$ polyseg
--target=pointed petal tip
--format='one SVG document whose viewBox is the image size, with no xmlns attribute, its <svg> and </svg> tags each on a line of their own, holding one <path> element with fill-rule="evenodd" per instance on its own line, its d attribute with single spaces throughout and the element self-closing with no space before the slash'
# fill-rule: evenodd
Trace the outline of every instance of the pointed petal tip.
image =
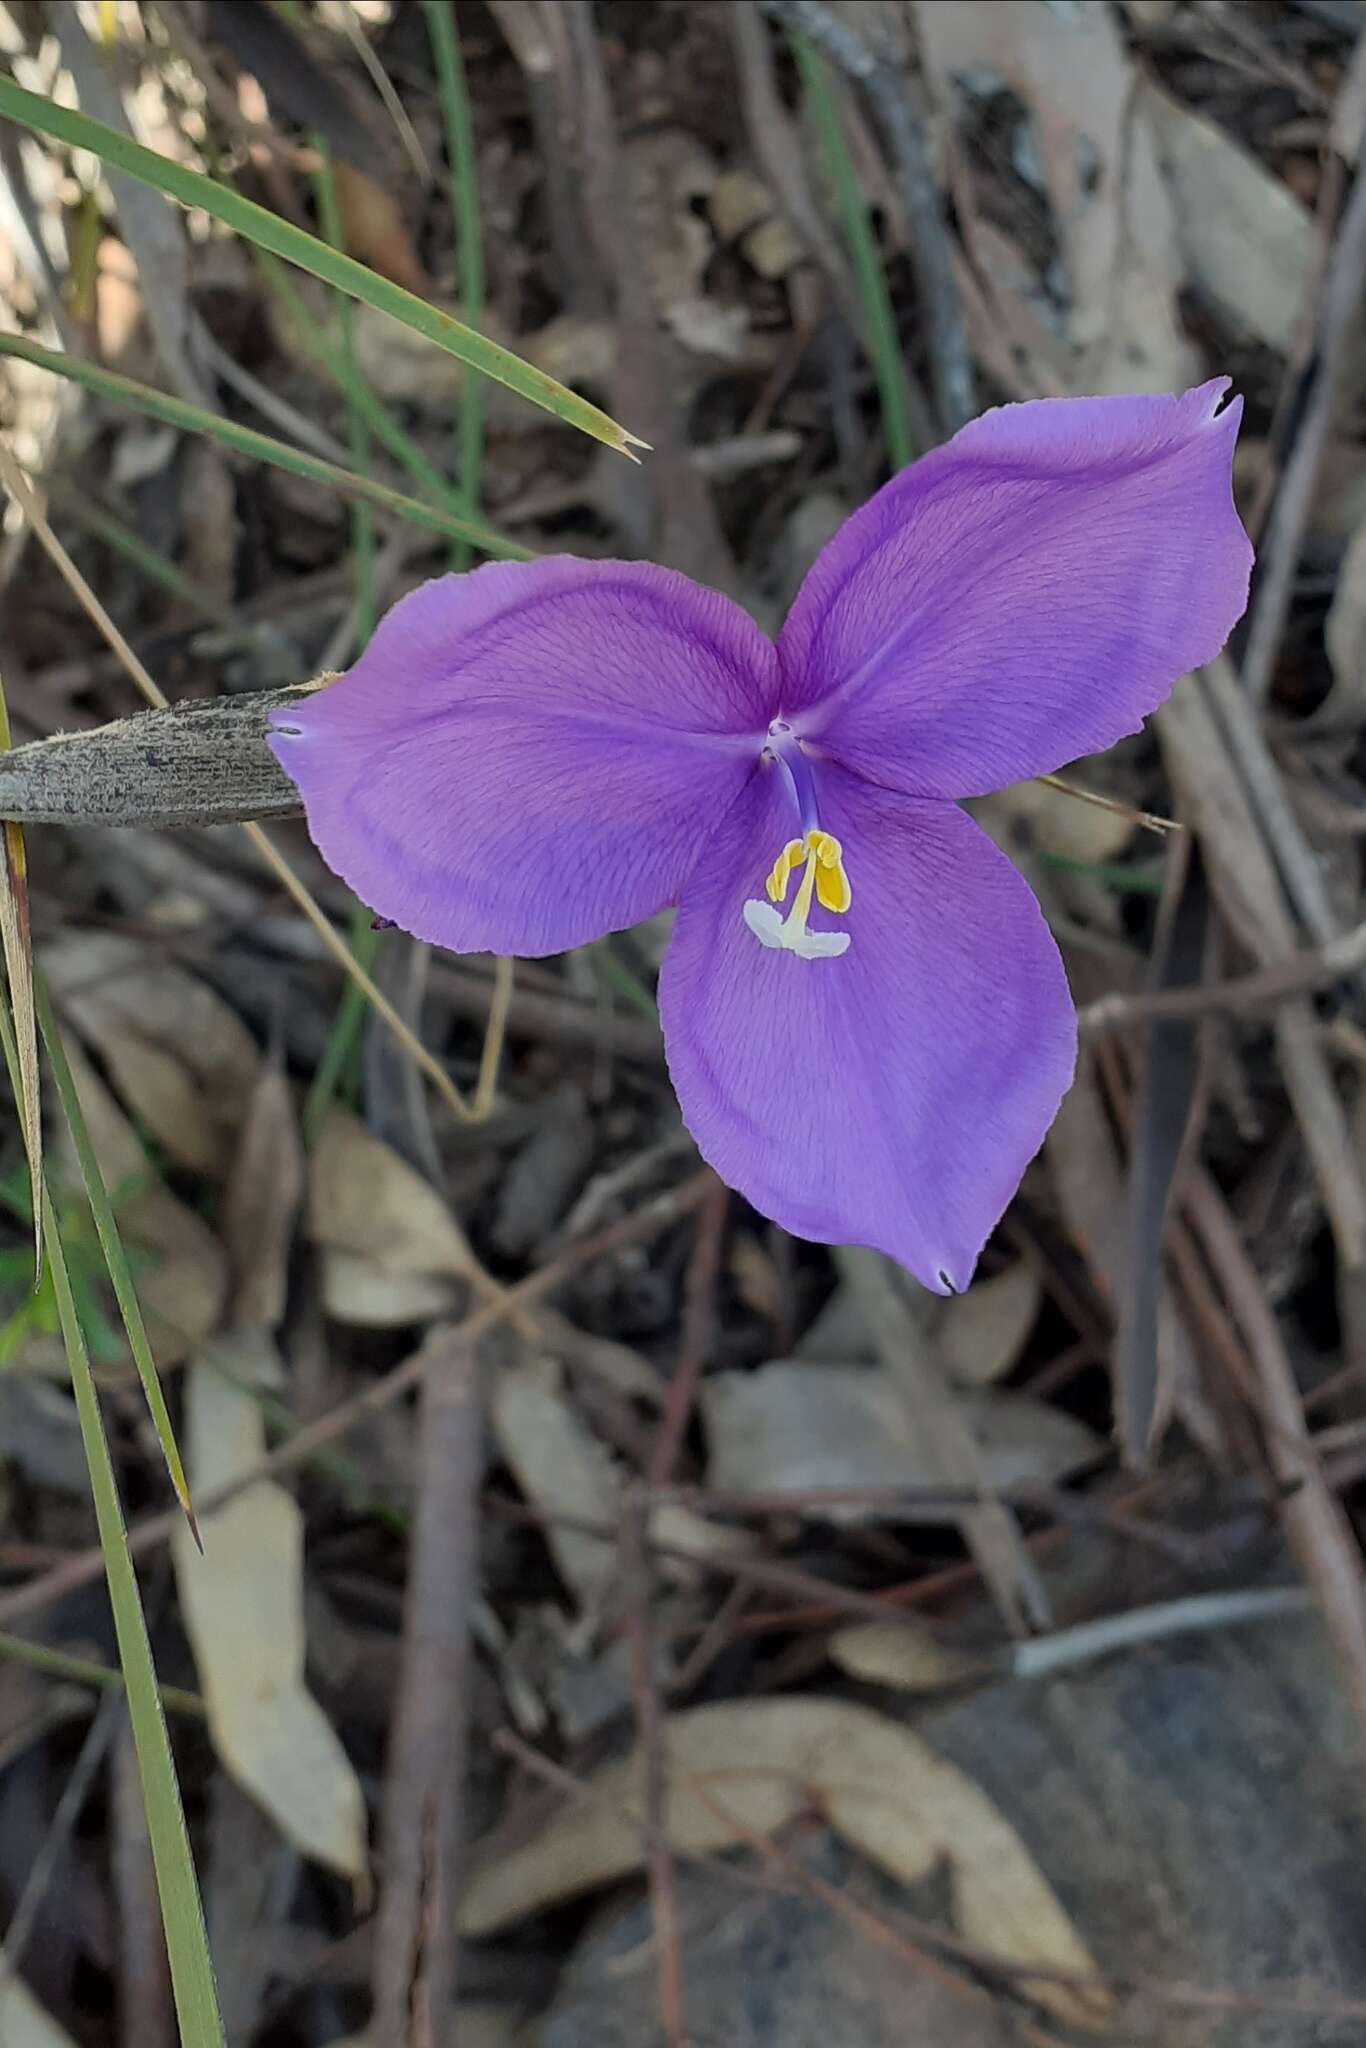
<svg viewBox="0 0 1366 2048">
<path fill-rule="evenodd" d="M 783 827 L 782 794 L 759 785 L 727 822 L 685 892 L 659 980 L 666 1057 L 685 1122 L 707 1163 L 761 1213 L 807 1242 L 860 1244 L 895 1260 L 935 1295 L 962 1293 L 1072 1081 L 1076 1054 L 1075 1015 L 1062 962 L 1036 901 L 1016 871 L 958 806 L 909 800 L 860 782 L 831 765 L 822 774 L 822 815 L 843 843 L 861 848 L 850 946 L 842 961 L 796 961 L 782 948 L 756 942 L 756 913 L 744 914 L 741 878 L 760 873 Z"/>
<path fill-rule="evenodd" d="M 876 494 L 827 544 L 803 583 L 779 638 L 786 716 L 802 715 L 807 734 L 853 771 L 914 796 L 963 798 L 1049 772 L 1135 732 L 1180 677 L 1217 655 L 1246 606 L 1253 555 L 1234 502 L 1230 471 L 1244 406 L 1224 375 L 1183 393 L 1033 400 L 984 414 Z"/>
</svg>

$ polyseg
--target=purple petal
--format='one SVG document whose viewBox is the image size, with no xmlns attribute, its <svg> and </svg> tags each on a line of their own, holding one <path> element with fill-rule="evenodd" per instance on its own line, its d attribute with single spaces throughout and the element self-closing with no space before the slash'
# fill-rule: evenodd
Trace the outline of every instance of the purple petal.
<svg viewBox="0 0 1366 2048">
<path fill-rule="evenodd" d="M 303 797 L 311 834 L 325 860 L 372 910 L 419 937 L 457 950 L 539 955 L 559 951 L 639 921 L 673 900 L 751 775 L 776 692 L 774 648 L 741 610 L 721 595 L 654 566 L 556 557 L 526 565 L 495 565 L 429 582 L 389 611 L 361 659 L 344 678 L 272 719 L 271 748 Z"/>
<path fill-rule="evenodd" d="M 1135 731 L 1181 675 L 1215 657 L 1246 605 L 1252 552 L 1233 505 L 1230 470 L 1242 401 L 1214 410 L 1229 381 L 1222 378 L 1176 398 L 1153 396 L 1047 400 L 1001 407 L 968 424 L 952 441 L 897 476 L 845 524 L 812 567 L 779 639 L 784 714 L 836 760 L 889 786 L 928 797 L 978 795 L 1057 768 Z"/>
<path fill-rule="evenodd" d="M 813 912 L 811 928 L 848 931 L 850 946 L 840 957 L 804 959 L 761 942 L 744 920 L 746 899 L 763 899 L 763 878 L 791 830 L 791 806 L 777 771 L 765 770 L 728 819 L 684 893 L 659 985 L 668 1061 L 686 1122 L 707 1161 L 761 1211 L 802 1238 L 869 1245 L 892 1255 L 937 1293 L 967 1286 L 981 1248 L 1042 1140 L 1073 1075 L 1077 1029 L 1062 964 L 1036 901 L 1011 865 L 957 806 L 896 796 L 829 767 L 820 777 L 821 824 L 842 842 L 853 895 L 847 915 Z"/>
</svg>

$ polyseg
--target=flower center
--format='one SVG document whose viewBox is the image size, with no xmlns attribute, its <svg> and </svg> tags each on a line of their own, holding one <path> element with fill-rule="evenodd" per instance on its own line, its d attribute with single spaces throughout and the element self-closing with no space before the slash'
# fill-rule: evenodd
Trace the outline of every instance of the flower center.
<svg viewBox="0 0 1366 2048">
<path fill-rule="evenodd" d="M 768 903 L 749 899 L 742 908 L 746 924 L 763 946 L 790 951 L 804 959 L 840 956 L 850 947 L 848 933 L 809 930 L 808 921 L 814 898 L 825 910 L 842 915 L 850 906 L 852 894 L 840 842 L 818 825 L 812 769 L 785 720 L 774 720 L 768 731 L 764 753 L 783 768 L 800 819 L 801 835 L 784 844 L 765 882 Z M 779 907 L 785 904 L 793 873 L 801 866 L 803 872 L 791 910 L 783 917 Z"/>
</svg>

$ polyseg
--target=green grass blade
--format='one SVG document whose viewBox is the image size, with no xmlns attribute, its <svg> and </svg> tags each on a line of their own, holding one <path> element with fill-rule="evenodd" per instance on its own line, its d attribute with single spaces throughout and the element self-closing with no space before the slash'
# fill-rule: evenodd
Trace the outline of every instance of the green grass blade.
<svg viewBox="0 0 1366 2048">
<path fill-rule="evenodd" d="M 342 1079 L 359 1053 L 369 1006 L 358 983 L 347 980 L 305 1103 L 303 1126 L 304 1142 L 310 1143 Z M 349 444 L 353 467 L 367 471 L 370 442 L 366 427 L 367 402 L 378 405 L 354 355 L 349 303 L 341 301 L 341 344 L 337 361 L 347 399 Z M 359 602 L 357 648 L 362 650 L 376 627 L 373 544 L 367 508 L 356 506 L 356 514 L 365 513 L 365 523 L 353 522 L 352 542 Z M 342 234 L 331 164 L 325 142 L 317 138 L 321 164 L 316 185 L 320 222 L 329 244 L 340 247 Z M 359 901 L 353 903 L 348 942 L 353 955 L 372 976 L 376 968 L 381 936 L 374 926 L 372 914 Z M 477 388 L 477 379 L 466 379 L 467 388 Z"/>
<path fill-rule="evenodd" d="M 0 1630 L 0 1660 L 8 1659 L 48 1675 L 96 1690 L 126 1692 L 125 1680 L 120 1670 Z M 178 1687 L 162 1685 L 158 1689 L 163 1708 L 203 1719 L 206 1713 L 205 1703 L 197 1694 Z"/>
<path fill-rule="evenodd" d="M 89 150 L 106 163 L 157 189 L 184 206 L 203 210 L 250 241 L 322 279 L 347 295 L 388 314 L 476 372 L 494 379 L 566 423 L 621 453 L 646 445 L 586 400 L 516 356 L 425 301 L 226 186 L 145 146 L 97 121 L 0 77 L 0 115 L 73 148 Z"/>
<path fill-rule="evenodd" d="M 426 22 L 435 62 L 446 137 L 453 215 L 457 234 L 461 303 L 466 320 L 477 321 L 483 308 L 484 280 L 482 230 L 472 116 L 452 0 L 423 0 Z M 468 517 L 478 517 L 483 440 L 483 396 L 479 384 L 467 379 L 462 392 L 458 447 L 463 509 Z M 468 548 L 458 542 L 452 556 L 453 569 L 468 568 Z"/>
<path fill-rule="evenodd" d="M 183 2048 L 225 2048 L 203 1913 L 155 1671 L 107 1438 L 65 1257 L 59 1220 L 45 1185 L 42 1194 L 47 1253 L 88 1468 L 138 1763 Z M 0 1039 L 13 1088 L 18 1088 L 18 1057 L 8 1007 L 0 1004 Z"/>
<path fill-rule="evenodd" d="M 396 458 L 430 499 L 458 517 L 462 515 L 463 499 L 455 487 L 440 473 L 411 435 L 363 378 L 350 388 L 342 363 L 341 354 L 309 312 L 286 267 L 264 252 L 258 252 L 258 261 L 269 290 L 277 296 L 292 325 L 296 339 L 336 385 L 357 403 L 370 434 Z"/>
<path fill-rule="evenodd" d="M 145 1328 L 135 1286 L 104 1180 L 93 1148 L 56 1018 L 43 978 L 35 974 L 35 994 L 38 1020 L 65 1119 L 69 1128 L 94 1224 L 138 1374 L 176 1496 L 198 1540 L 197 1528 L 188 1485 Z"/>
<path fill-rule="evenodd" d="M 70 1285 L 55 1211 L 45 1191 L 44 1204 L 48 1252 L 90 1478 L 132 1728 L 167 1948 L 182 2048 L 225 2048 L 205 1923 L 159 1690 L 103 1421 Z"/>
<path fill-rule="evenodd" d="M 355 1059 L 370 1008 L 364 993 L 357 983 L 349 980 L 343 992 L 306 1097 L 301 1119 L 304 1144 L 311 1146 Z M 372 914 L 358 903 L 352 913 L 348 938 L 349 949 L 372 976 L 376 965 L 382 933 L 375 929 Z"/>
<path fill-rule="evenodd" d="M 913 462 L 918 452 L 912 429 L 907 377 L 891 303 L 869 214 L 845 140 L 823 60 L 804 34 L 788 30 L 807 105 L 823 152 L 844 226 L 863 309 L 864 340 L 878 386 L 889 454 L 895 470 Z"/>
<path fill-rule="evenodd" d="M 513 560 L 532 560 L 534 552 L 478 521 L 422 503 L 384 485 L 252 429 L 89 362 L 10 333 L 0 332 L 0 356 L 12 356 L 79 383 L 96 395 L 186 431 L 204 434 L 252 461 L 260 461 L 323 484 L 348 497 L 359 496 L 408 521 L 449 538 L 464 539 L 488 555 Z"/>
<path fill-rule="evenodd" d="M 355 500 L 351 509 L 352 551 L 357 602 L 358 644 L 362 649 L 374 631 L 377 617 L 374 528 L 370 506 L 363 500 Z M 370 448 L 360 387 L 365 384 L 353 348 L 350 303 L 342 301 L 340 362 L 347 399 L 349 453 L 353 469 L 368 477 Z M 343 237 L 330 153 L 323 137 L 314 137 L 320 163 L 314 182 L 320 220 L 328 245 L 340 249 Z"/>
</svg>

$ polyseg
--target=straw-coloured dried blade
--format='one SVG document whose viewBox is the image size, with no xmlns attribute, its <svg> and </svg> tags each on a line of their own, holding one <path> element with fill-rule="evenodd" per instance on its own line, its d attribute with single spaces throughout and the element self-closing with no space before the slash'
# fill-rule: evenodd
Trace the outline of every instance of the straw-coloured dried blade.
<svg viewBox="0 0 1366 2048">
<path fill-rule="evenodd" d="M 3 827 L 4 856 L 0 887 L 0 930 L 17 1046 L 18 1083 L 17 1096 L 24 1140 L 30 1171 L 34 1238 L 34 1285 L 40 1284 L 42 1273 L 42 1177 L 43 1137 L 25 842 L 20 824 L 7 820 Z M 11 742 L 6 700 L 0 683 L 0 750 L 8 752 Z"/>
</svg>

